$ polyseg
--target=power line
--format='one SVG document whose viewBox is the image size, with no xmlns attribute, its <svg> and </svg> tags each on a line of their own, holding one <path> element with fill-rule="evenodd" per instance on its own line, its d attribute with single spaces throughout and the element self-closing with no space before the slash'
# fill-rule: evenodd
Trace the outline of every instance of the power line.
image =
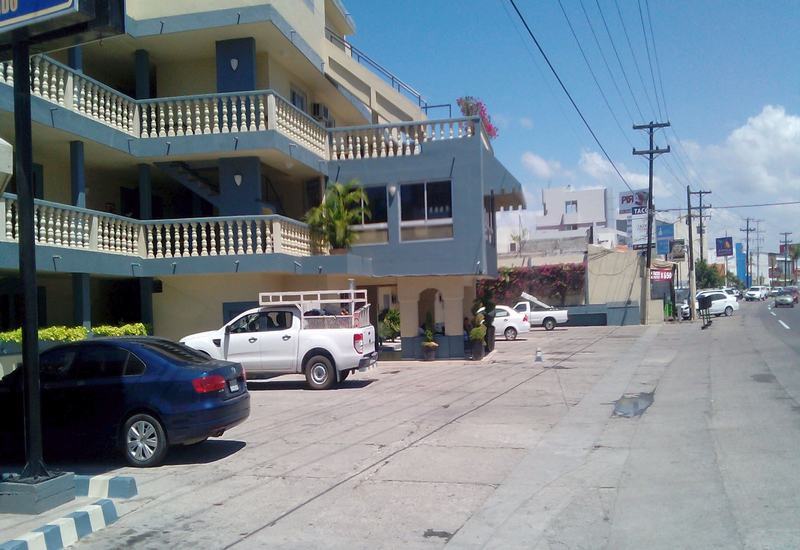
<svg viewBox="0 0 800 550">
<path fill-rule="evenodd" d="M 634 120 L 633 116 L 624 100 L 622 93 L 617 84 L 617 80 L 611 70 L 603 49 L 589 17 L 588 13 L 582 0 L 580 0 L 580 5 L 587 23 L 595 42 L 597 49 L 608 72 L 610 78 L 617 92 L 628 115 L 630 123 Z"/>
<path fill-rule="evenodd" d="M 579 108 L 561 79 L 539 42 L 536 38 L 527 22 L 515 3 L 515 0 L 509 0 L 517 14 L 537 48 L 545 60 L 548 66 L 556 78 L 565 94 L 566 94 L 577 113 L 608 161 L 612 166 L 619 177 L 630 191 L 634 191 L 627 181 L 609 155 L 592 128 Z"/>
<path fill-rule="evenodd" d="M 585 63 L 610 113 L 623 136 L 632 148 L 633 144 L 625 132 L 612 107 L 605 93 L 602 88 L 583 48 L 566 11 L 561 0 L 558 0 L 559 5 L 569 27 L 571 33 L 576 42 Z M 630 117 L 630 113 L 627 109 L 627 106 L 623 103 L 623 104 Z"/>
<path fill-rule="evenodd" d="M 623 64 L 621 58 L 617 49 L 603 12 L 599 0 L 595 0 L 598 9 L 605 29 L 611 43 L 613 51 L 617 60 L 627 86 L 629 92 L 637 109 L 640 119 L 645 119 L 644 115 L 643 115 L 639 104 L 634 93 Z"/>
<path fill-rule="evenodd" d="M 618 0 L 615 0 L 616 11 L 620 20 L 629 50 L 633 59 L 635 68 L 646 97 L 648 103 L 654 115 L 656 114 L 656 110 L 649 95 L 647 87 L 644 83 L 644 79 L 641 72 L 632 44 L 621 10 L 619 6 Z"/>
<path fill-rule="evenodd" d="M 653 65 L 650 53 L 649 43 L 645 27 L 641 4 L 641 0 L 637 0 L 638 9 L 645 43 L 648 62 L 655 97 L 658 110 L 659 118 L 662 119 L 663 117 L 659 100 L 658 89 L 656 85 L 653 69 Z"/>
<path fill-rule="evenodd" d="M 648 26 L 649 26 L 651 39 L 653 46 L 653 51 L 658 77 L 658 81 L 661 93 L 661 97 L 664 107 L 664 111 L 667 119 L 670 119 L 663 87 L 663 80 L 661 72 L 660 65 L 652 23 L 649 5 L 649 0 L 645 0 L 645 6 L 647 14 Z"/>
<path fill-rule="evenodd" d="M 782 206 L 800 204 L 800 200 L 798 201 L 791 201 L 767 203 L 753 204 L 728 205 L 724 206 L 716 206 L 712 209 L 731 209 L 746 208 L 763 207 Z M 657 209 L 656 212 L 664 212 L 677 211 L 684 210 L 681 208 L 669 208 L 667 209 Z"/>
</svg>

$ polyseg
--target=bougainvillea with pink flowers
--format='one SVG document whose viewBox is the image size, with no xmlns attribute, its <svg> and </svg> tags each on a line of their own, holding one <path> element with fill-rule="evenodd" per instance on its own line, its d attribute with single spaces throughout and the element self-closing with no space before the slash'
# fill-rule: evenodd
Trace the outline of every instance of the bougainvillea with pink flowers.
<svg viewBox="0 0 800 550">
<path fill-rule="evenodd" d="M 488 136 L 493 139 L 497 137 L 498 133 L 497 127 L 492 123 L 491 118 L 483 101 L 478 98 L 471 96 L 464 96 L 456 100 L 463 116 L 480 116 L 484 128 Z"/>
<path fill-rule="evenodd" d="M 583 289 L 585 278 L 585 268 L 583 264 L 558 264 L 528 267 L 500 268 L 498 278 L 479 281 L 477 285 L 477 297 L 489 296 L 498 304 L 513 306 L 519 300 L 522 292 L 526 292 L 542 298 L 556 298 L 562 305 L 568 293 L 577 293 Z"/>
</svg>

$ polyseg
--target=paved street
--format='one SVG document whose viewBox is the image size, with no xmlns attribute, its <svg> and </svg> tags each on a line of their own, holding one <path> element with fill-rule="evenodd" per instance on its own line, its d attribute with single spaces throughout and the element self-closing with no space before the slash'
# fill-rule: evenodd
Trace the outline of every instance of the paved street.
<svg viewBox="0 0 800 550">
<path fill-rule="evenodd" d="M 797 308 L 770 313 L 767 303 L 743 303 L 736 317 L 716 319 L 708 331 L 688 323 L 655 327 L 592 327 L 531 333 L 526 340 L 499 343 L 497 352 L 481 364 L 390 364 L 351 379 L 339 391 L 307 392 L 298 378 L 252 384 L 253 409 L 250 420 L 220 440 L 173 452 L 165 467 L 133 471 L 118 464 L 111 469 L 137 476 L 140 496 L 118 505 L 124 515 L 118 523 L 78 544 L 82 548 L 268 548 L 392 548 L 405 547 L 510 548 L 795 548 L 800 546 L 800 381 Z M 622 396 L 654 392 L 654 402 L 640 417 L 613 416 L 614 402 Z M 104 473 L 109 467 L 83 465 L 77 469 Z M 532 362 L 538 345 L 544 351 L 544 363 Z"/>
</svg>

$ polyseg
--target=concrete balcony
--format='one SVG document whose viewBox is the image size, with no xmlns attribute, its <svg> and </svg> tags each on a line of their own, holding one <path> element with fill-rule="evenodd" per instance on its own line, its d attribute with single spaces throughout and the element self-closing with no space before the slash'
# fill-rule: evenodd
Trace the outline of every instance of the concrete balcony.
<svg viewBox="0 0 800 550">
<path fill-rule="evenodd" d="M 371 260 L 351 255 L 332 256 L 313 242 L 307 224 L 278 215 L 221 217 L 162 220 L 139 220 L 47 201 L 35 200 L 35 239 L 37 251 L 37 270 L 51 272 L 85 272 L 117 276 L 154 276 L 187 273 L 262 272 L 285 272 L 301 274 L 340 273 L 371 274 Z M 16 248 L 19 238 L 19 225 L 16 195 L 6 194 L 0 197 L 0 269 L 18 269 Z"/>
<path fill-rule="evenodd" d="M 117 145 L 135 156 L 151 157 L 156 155 L 150 141 L 156 142 L 163 138 L 176 138 L 196 136 L 236 135 L 235 148 L 263 148 L 265 144 L 258 140 L 244 138 L 249 135 L 273 131 L 305 148 L 311 155 L 307 163 L 318 169 L 318 165 L 311 159 L 327 160 L 329 149 L 326 129 L 314 119 L 271 90 L 264 90 L 136 100 L 46 56 L 31 57 L 31 92 L 33 96 L 123 134 L 122 139 L 100 140 L 113 146 Z M 14 80 L 14 70 L 12 62 L 0 62 L 0 83 L 12 87 Z M 209 151 L 219 150 L 219 144 L 211 143 Z M 179 155 L 182 148 L 179 143 L 175 143 L 175 150 Z M 55 120 L 44 121 L 58 128 Z"/>
</svg>

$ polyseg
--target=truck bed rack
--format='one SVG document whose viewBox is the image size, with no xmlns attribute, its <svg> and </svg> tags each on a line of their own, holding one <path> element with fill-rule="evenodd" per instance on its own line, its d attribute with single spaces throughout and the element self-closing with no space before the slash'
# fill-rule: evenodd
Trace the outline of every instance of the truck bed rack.
<svg viewBox="0 0 800 550">
<path fill-rule="evenodd" d="M 304 328 L 315 329 L 360 328 L 370 325 L 369 306 L 366 290 L 345 289 L 338 290 L 293 291 L 283 292 L 265 292 L 259 293 L 259 307 L 290 306 L 297 307 L 303 315 Z"/>
</svg>

